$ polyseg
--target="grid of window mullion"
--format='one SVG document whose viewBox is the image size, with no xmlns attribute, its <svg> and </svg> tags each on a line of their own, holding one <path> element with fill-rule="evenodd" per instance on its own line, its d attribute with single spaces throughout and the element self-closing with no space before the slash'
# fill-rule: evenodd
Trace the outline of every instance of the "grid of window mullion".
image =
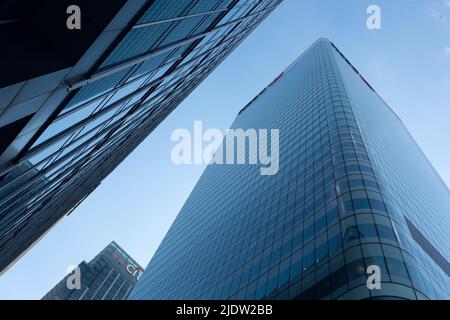
<svg viewBox="0 0 450 320">
<path fill-rule="evenodd" d="M 34 196 L 36 194 L 35 190 L 43 190 L 49 187 L 48 182 L 52 182 L 51 178 L 59 175 L 61 170 L 63 170 L 66 166 L 64 166 L 45 177 L 44 175 L 49 171 L 52 170 L 64 162 L 72 157 L 72 160 L 77 158 L 72 155 L 77 153 L 82 146 L 80 146 L 56 161 L 51 167 L 48 167 L 35 175 L 29 180 L 20 187 L 0 201 L 0 206 L 7 204 L 11 200 L 15 200 L 6 207 L 2 208 L 3 213 L 7 209 L 22 201 L 23 198 L 28 197 Z M 40 184 L 34 185 L 42 178 L 48 179 L 47 184 Z M 92 137 L 96 139 L 100 139 L 102 137 Z M 94 147 L 92 144 L 89 148 L 90 149 Z M 14 197 L 19 194 L 22 195 L 18 197 Z"/>
<path fill-rule="evenodd" d="M 340 132 L 340 128 L 341 129 L 338 125 L 336 128 L 338 129 L 337 133 L 339 136 Z M 336 123 L 337 125 L 337 122 L 338 121 L 334 120 Z M 346 120 L 347 124 L 347 126 L 349 122 L 347 121 Z"/>
<path fill-rule="evenodd" d="M 79 171 L 82 167 L 82 170 L 75 176 L 70 177 L 70 179 L 67 184 L 72 182 L 70 181 L 77 181 L 79 177 L 85 176 L 93 167 L 97 167 L 101 165 L 108 158 L 113 155 L 117 155 L 117 148 L 123 146 L 123 142 L 128 139 L 129 136 L 135 133 L 139 133 L 143 130 L 142 126 L 139 124 L 130 129 L 125 131 L 122 135 L 114 137 L 113 141 L 108 141 L 102 148 L 97 150 L 90 156 L 88 161 L 84 161 L 81 166 L 74 171 Z M 156 120 L 156 124 L 160 122 Z M 153 124 L 151 122 L 148 126 Z"/>
<path fill-rule="evenodd" d="M 112 109 L 113 112 L 114 113 L 104 120 L 99 124 L 94 127 L 98 129 L 91 129 L 87 131 L 83 132 L 90 123 L 88 123 L 84 126 L 80 127 L 77 132 L 74 131 L 66 140 L 63 144 L 59 149 L 59 152 L 55 152 L 54 155 L 53 160 L 44 165 L 42 169 L 46 167 L 59 158 L 63 152 L 77 140 L 77 138 L 83 139 L 85 137 L 91 132 L 97 130 L 97 134 L 99 134 L 105 126 L 106 126 L 115 118 L 120 114 L 130 109 L 128 105 L 129 102 L 132 101 L 132 97 L 126 101 L 120 106 L 115 109 Z M 133 104 L 129 105 L 132 106 Z"/>
<path fill-rule="evenodd" d="M 82 103 L 81 104 L 63 112 L 53 121 L 53 123 L 62 119 L 73 113 L 78 111 L 92 104 L 101 100 L 106 97 L 115 93 L 125 88 L 129 85 L 142 79 L 149 76 L 152 73 L 159 70 L 168 65 L 180 59 L 182 57 L 178 57 L 168 61 L 164 64 L 159 66 L 158 67 L 147 72 L 127 82 L 108 91 L 103 93 L 102 94 Z"/>
<path fill-rule="evenodd" d="M 184 61 L 178 66 L 174 69 L 173 69 L 171 73 L 166 75 L 161 78 L 164 80 L 166 80 L 170 78 L 170 77 L 174 77 L 175 74 L 180 71 L 187 66 L 188 66 L 198 60 L 212 52 L 216 47 L 217 49 L 217 45 L 211 47 L 204 52 L 201 53 L 197 55 L 193 56 L 193 58 L 188 60 L 189 61 Z M 201 50 L 201 48 L 197 48 L 190 54 L 197 52 L 197 49 Z M 204 47 L 207 47 L 208 44 L 205 44 Z"/>
<path fill-rule="evenodd" d="M 60 171 L 55 171 L 50 177 L 56 176 L 56 179 L 51 180 L 51 182 L 44 185 L 40 184 L 36 185 L 31 185 L 31 187 L 27 192 L 23 192 L 22 195 L 17 198 L 11 203 L 6 207 L 2 209 L 4 211 L 12 206 L 14 208 L 6 214 L 8 214 L 7 218 L 12 217 L 23 210 L 25 213 L 22 217 L 21 221 L 33 215 L 35 208 L 40 207 L 42 205 L 42 201 L 51 193 L 58 188 L 57 182 L 61 180 L 71 171 L 71 167 L 65 167 L 60 168 Z M 15 231 L 13 230 L 20 226 L 19 220 L 6 234 L 2 234 L 2 238 L 3 237 L 10 232 Z M 28 184 L 27 187 L 30 187 Z"/>
<path fill-rule="evenodd" d="M 365 144 L 363 140 L 361 132 L 359 127 L 357 127 L 356 130 L 360 140 L 362 141 L 362 144 L 363 150 L 361 150 L 368 157 L 367 152 L 364 147 L 365 147 Z M 386 200 L 385 196 L 380 195 L 385 193 L 383 192 L 377 188 L 378 193 L 379 193 L 382 200 L 380 201 L 384 201 Z M 368 166 L 372 168 L 372 170 L 374 170 L 373 166 L 369 158 L 367 159 L 368 165 Z M 386 254 L 383 253 L 384 262 L 386 266 L 388 265 L 386 259 Z M 363 181 L 364 189 L 365 187 L 364 191 L 366 191 L 368 187 L 367 187 L 365 179 Z M 376 185 L 379 186 L 379 182 L 376 180 L 378 180 L 375 176 L 371 177 L 376 181 Z M 379 231 L 377 227 L 376 229 L 378 236 L 380 240 L 382 238 L 378 231 Z M 389 219 L 391 228 L 392 228 L 392 221 L 393 220 Z M 369 207 L 373 210 L 371 203 L 370 205 L 369 203 Z M 382 252 L 384 252 L 384 248 L 382 246 L 381 248 Z M 363 174 L 368 174 L 365 172 L 360 174 L 363 176 Z M 409 281 L 411 281 L 412 280 L 410 276 L 409 277 Z M 354 201 L 353 196 L 352 194 L 352 201 Z M 354 120 L 354 116 L 352 113 L 352 117 Z M 356 147 L 354 150 L 356 155 Z M 373 214 L 378 215 L 378 212 Z M 368 196 L 366 192 L 366 196 L 368 199 Z M 362 161 L 359 158 L 358 161 Z M 355 208 L 355 203 L 353 203 L 353 204 Z M 409 273 L 408 269 L 406 272 Z M 349 125 L 348 123 L 347 121 L 347 125 Z M 352 187 L 351 190 L 353 191 Z"/>
<path fill-rule="evenodd" d="M 128 119 L 130 115 L 125 115 L 125 116 L 121 118 L 116 120 L 115 122 L 111 124 L 101 132 L 102 135 L 112 129 L 117 128 L 120 123 L 124 120 Z M 65 155 L 65 157 L 72 156 L 75 151 L 79 151 L 81 147 L 82 148 L 88 145 L 93 141 L 97 140 L 98 138 L 97 136 L 93 136 L 92 138 L 82 144 L 82 145 L 78 146 L 68 154 Z M 149 110 L 145 110 L 152 107 L 154 104 L 158 102 L 157 100 L 156 102 L 150 105 L 145 107 L 145 109 L 138 109 L 137 111 L 140 112 L 145 112 Z M 139 114 L 135 117 L 135 118 L 139 118 Z M 125 127 L 121 129 L 125 129 L 129 126 L 125 126 Z M 106 121 L 107 121 L 111 119 L 107 119 Z M 48 167 L 47 170 L 49 170 Z M 61 159 L 64 160 L 66 159 Z"/>
<path fill-rule="evenodd" d="M 221 21 L 225 23 L 232 20 L 232 18 L 236 17 L 237 16 L 243 16 L 249 13 L 259 5 L 262 1 L 251 3 L 250 0 L 248 0 L 247 3 L 247 4 L 251 4 L 248 6 L 246 6 L 239 8 L 236 11 L 228 13 L 224 18 L 224 19 Z"/>
<path fill-rule="evenodd" d="M 115 118 L 120 114 L 130 109 L 130 107 L 135 103 L 132 103 L 133 99 L 143 92 L 135 93 L 127 99 L 123 99 L 122 105 L 118 104 L 117 108 L 110 110 L 114 113 L 93 128 L 86 130 L 85 129 L 89 127 L 91 121 L 78 130 L 79 134 L 83 133 L 82 134 L 81 138 L 93 132 L 97 129 L 100 133 L 104 127 Z M 69 141 L 70 137 L 65 144 L 59 149 L 63 150 L 69 145 L 73 144 L 74 140 L 78 140 L 76 138 Z M 145 81 L 140 85 L 140 88 L 146 84 Z M 108 106 L 105 99 L 105 103 L 104 107 Z M 133 73 L 132 69 L 129 73 Z M 111 95 L 110 99 L 114 97 Z M 94 110 L 91 115 L 96 111 Z"/>
<path fill-rule="evenodd" d="M 58 133 L 29 150 L 25 155 L 24 158 L 28 158 L 30 156 L 42 151 L 68 135 L 81 128 L 100 117 L 117 108 L 120 108 L 128 99 L 139 93 L 134 92 L 126 96 L 111 104 L 104 107 L 97 112 L 90 115 Z M 133 107 L 136 104 L 134 103 L 126 107 L 128 109 Z"/>
<path fill-rule="evenodd" d="M 59 150 L 63 151 L 81 140 L 85 139 L 85 137 L 93 133 L 97 130 L 98 130 L 95 135 L 97 136 L 102 134 L 107 131 L 113 128 L 116 122 L 123 118 L 117 118 L 120 114 L 125 112 L 127 110 L 121 109 L 123 110 L 118 110 L 118 113 L 106 119 L 92 128 L 87 131 L 81 136 L 80 136 L 73 140 L 62 148 Z M 109 124 L 113 119 L 116 119 L 115 123 Z"/>
<path fill-rule="evenodd" d="M 71 157 L 75 158 L 77 157 L 72 157 L 74 153 L 82 151 L 82 148 L 87 146 L 94 141 L 99 139 L 102 136 L 92 136 L 89 140 L 85 142 L 81 145 L 72 150 L 61 158 L 55 163 L 51 167 L 47 167 L 39 172 L 38 174 L 34 176 L 21 188 L 16 190 L 16 192 L 3 199 L 1 203 L 2 204 L 9 200 L 16 194 L 23 191 L 27 184 L 30 185 L 50 170 L 57 166 Z M 36 164 L 36 165 L 24 172 L 24 174 L 36 166 L 40 164 L 40 162 Z M 113 124 L 115 125 L 111 125 L 111 128 L 117 127 L 116 123 Z M 51 155 L 46 158 L 44 158 L 41 162 L 46 160 L 47 158 L 53 156 Z M 105 131 L 104 133 L 106 133 L 106 129 Z M 7 186 L 2 186 L 5 187 Z"/>
<path fill-rule="evenodd" d="M 239 38 L 230 45 L 229 46 L 226 51 L 222 53 L 230 52 L 228 51 L 231 50 L 234 46 L 238 44 L 240 39 Z M 243 27 L 242 31 L 245 31 L 253 29 L 251 28 L 247 28 Z M 216 60 L 216 64 L 219 60 L 220 62 L 220 58 L 217 58 Z M 238 26 L 236 25 L 234 26 L 232 27 L 235 28 Z M 222 57 L 225 55 L 223 54 L 220 56 Z M 232 38 L 234 39 L 234 34 Z M 243 36 L 242 33 L 241 35 Z"/>
<path fill-rule="evenodd" d="M 236 24 L 238 25 L 231 26 L 227 32 L 228 32 L 228 34 L 225 38 L 226 40 L 229 36 L 230 37 L 234 39 L 234 37 L 239 37 L 239 40 L 230 45 L 230 48 L 238 44 L 241 39 L 245 38 L 246 33 L 247 34 L 257 26 L 253 25 L 252 26 L 253 21 L 257 19 L 259 17 L 254 17 L 254 18 L 246 23 Z M 222 37 L 221 41 L 224 41 Z"/>
<path fill-rule="evenodd" d="M 117 123 L 122 119 L 126 119 L 127 117 L 128 116 L 124 116 L 123 118 L 117 120 L 117 121 L 110 125 L 105 129 L 104 130 L 105 132 L 110 130 L 115 128 L 116 126 L 117 128 Z M 78 146 L 76 150 L 78 150 L 82 147 L 85 146 L 93 141 L 97 140 L 97 137 L 94 136 L 80 146 Z M 73 153 L 73 151 L 71 151 L 70 154 L 71 156 Z M 99 134 L 103 134 L 104 132 L 100 132 L 102 133 L 97 133 Z M 138 111 L 142 111 L 142 108 L 141 110 Z"/>
<path fill-rule="evenodd" d="M 235 10 L 249 6 L 250 6 L 261 1 L 262 0 L 256 0 L 256 1 L 242 5 L 236 5 L 230 8 L 218 9 L 211 10 L 204 12 L 198 13 L 182 16 L 171 18 L 164 19 L 148 22 L 137 24 L 132 29 L 143 28 L 169 22 L 173 22 L 187 19 L 200 16 L 209 16 L 215 13 L 226 12 L 230 12 L 231 10 Z M 218 3 L 217 7 L 219 7 L 221 3 Z"/>
<path fill-rule="evenodd" d="M 217 45 L 200 54 L 200 55 L 193 58 L 186 62 L 187 63 L 180 64 L 179 68 L 174 69 L 174 72 L 171 73 L 166 76 L 168 77 L 164 77 L 164 81 L 168 81 L 173 80 L 170 78 L 178 78 L 181 71 L 182 67 L 188 66 L 192 69 L 196 67 L 194 66 L 189 66 L 189 64 L 193 64 L 196 61 L 198 66 L 207 56 L 211 55 L 212 52 L 219 50 L 223 46 L 225 46 L 225 43 L 219 42 Z M 234 38 L 229 38 L 227 42 L 230 41 L 230 42 L 234 40 Z M 201 59 L 201 62 L 197 62 L 198 59 Z"/>
<path fill-rule="evenodd" d="M 78 126 L 80 127 L 70 133 L 66 140 L 65 140 L 60 148 L 60 151 L 64 149 L 65 145 L 69 144 L 72 140 L 77 138 L 80 133 L 84 130 L 85 126 Z M 110 111 L 104 112 L 100 111 L 104 109 L 108 102 L 112 97 L 110 97 L 106 96 L 92 111 L 90 115 L 88 117 L 98 113 L 100 115 L 106 114 L 106 113 Z M 133 68 L 131 68 L 119 81 L 118 86 L 122 85 L 120 84 L 126 82 L 128 78 L 133 72 Z M 58 158 L 58 153 L 55 153 L 55 157 L 46 164 L 43 166 L 45 167 L 50 164 Z M 54 120 L 52 124 L 56 122 L 58 120 Z M 126 102 L 126 100 L 122 100 L 120 101 Z M 120 108 L 120 104 L 117 104 L 119 107 Z"/>
<path fill-rule="evenodd" d="M 130 129 L 123 127 L 119 127 L 119 130 L 112 135 L 111 135 L 110 139 L 112 139 L 112 141 L 108 141 L 105 145 L 103 145 L 101 149 L 96 150 L 94 154 L 90 157 L 95 160 L 96 159 L 96 155 L 101 155 L 104 153 L 104 149 L 112 149 L 111 145 L 115 145 L 120 146 L 120 144 L 127 138 L 123 139 L 124 136 L 129 136 L 130 134 Z M 150 114 L 145 116 L 144 120 L 142 120 L 142 116 L 138 116 L 134 117 L 135 120 L 140 122 L 141 123 L 149 116 L 153 114 L 159 115 L 157 114 L 159 113 L 152 109 L 149 109 L 148 112 Z M 140 131 L 142 129 L 139 124 L 135 126 L 134 122 L 130 122 L 127 126 L 128 128 L 128 125 L 134 125 L 134 128 L 131 129 L 132 130 L 136 129 L 136 131 Z M 167 101 L 163 103 L 166 104 L 170 104 L 171 102 L 172 101 Z M 158 107 L 162 109 L 164 107 Z M 121 135 L 121 132 L 125 133 Z M 175 94 L 176 96 L 176 92 L 174 92 Z M 176 99 L 177 97 L 173 98 Z"/>
<path fill-rule="evenodd" d="M 206 54 L 211 53 L 211 51 L 207 51 L 209 52 L 206 52 L 202 55 L 208 55 Z M 195 57 L 195 58 L 190 61 L 194 61 L 200 57 Z M 181 65 L 180 66 L 180 70 L 181 68 L 181 67 L 185 66 L 185 64 Z M 209 50 L 212 50 L 217 49 L 214 47 Z M 140 93 L 142 91 L 144 91 L 142 90 L 140 91 L 138 92 Z M 123 97 L 125 98 L 129 97 L 127 96 L 128 97 Z"/>
<path fill-rule="evenodd" d="M 144 54 L 149 52 L 153 49 L 157 49 L 157 48 L 164 40 L 175 28 L 179 22 L 176 21 L 171 23 L 166 23 L 164 30 L 158 32 L 158 37 L 154 41 L 151 46 Z M 109 65 L 108 60 L 114 55 L 114 51 L 111 55 L 100 67 L 97 71 L 108 68 L 112 65 L 116 65 L 130 60 L 133 57 L 129 57 L 120 59 L 112 59 L 115 60 L 119 60 Z M 182 10 L 179 14 L 186 14 L 195 7 L 199 0 L 194 0 L 184 6 Z M 120 50 L 121 43 L 119 45 L 115 50 Z M 148 9 L 152 11 L 152 8 Z M 126 37 L 125 39 L 122 41 L 126 41 Z"/>
<path fill-rule="evenodd" d="M 136 124 L 132 129 L 122 133 L 121 135 L 116 137 L 113 141 L 109 141 L 100 149 L 95 151 L 95 152 L 88 162 L 84 163 L 82 169 L 77 176 L 72 179 L 76 181 L 77 177 L 81 177 L 86 175 L 93 167 L 99 167 L 103 163 L 110 157 L 114 155 L 118 158 L 117 149 L 124 146 L 123 143 L 127 139 L 134 134 L 139 134 L 143 128 L 140 124 Z M 151 126 L 155 123 L 150 123 Z M 132 144 L 131 140 L 129 144 Z"/>
<path fill-rule="evenodd" d="M 171 33 L 175 29 L 178 24 L 178 22 L 176 22 L 161 35 L 159 39 L 155 42 L 154 47 L 156 47 L 164 41 Z M 187 36 L 191 35 L 192 34 L 200 27 L 207 18 L 205 17 L 195 25 L 191 30 Z M 170 58 L 170 57 L 176 53 L 177 53 L 179 48 L 175 48 L 165 59 L 165 61 Z M 191 8 L 188 7 L 184 10 L 191 10 L 198 2 L 196 3 L 191 5 Z M 185 55 L 181 53 L 182 58 Z M 139 65 L 141 65 L 145 62 L 143 62 Z M 153 75 L 149 77 L 149 78 L 153 76 Z M 217 7 L 219 4 L 218 2 Z M 162 65 L 164 62 L 163 60 Z"/>
<path fill-rule="evenodd" d="M 192 83 L 190 82 L 194 82 L 196 77 L 199 78 L 202 76 L 198 74 L 193 76 L 193 79 L 192 79 L 188 81 L 184 81 L 182 82 L 184 86 L 188 86 Z M 180 99 L 178 96 L 177 91 L 181 91 L 181 92 L 185 89 L 183 88 L 178 88 L 176 92 L 174 92 L 174 98 L 171 99 Z M 148 115 L 142 122 L 146 121 L 146 118 L 147 118 L 152 115 L 155 114 L 158 116 L 159 116 L 159 112 L 150 112 L 152 113 Z M 165 105 L 169 105 L 169 107 L 172 103 L 172 100 L 168 100 L 170 101 L 164 102 Z M 164 109 L 164 106 L 160 106 L 159 109 L 162 110 Z M 101 154 L 101 151 L 98 151 L 99 154 Z M 141 119 L 141 117 L 138 118 Z M 154 119 L 151 120 L 154 121 Z M 125 132 L 126 134 L 128 133 L 126 132 Z"/>
<path fill-rule="evenodd" d="M 212 42 L 213 43 L 217 41 L 208 41 L 204 44 L 201 44 L 204 39 L 200 41 L 196 44 L 194 49 L 187 55 L 194 53 L 195 55 L 195 51 L 200 50 L 204 47 L 208 45 L 208 43 Z M 196 30 L 206 21 L 208 17 L 205 17 L 201 20 L 203 21 L 199 21 L 196 27 L 192 29 L 188 35 L 186 36 L 190 36 L 195 33 Z M 217 3 L 215 8 L 221 7 L 220 6 L 221 2 L 220 4 L 219 2 Z M 219 17 L 215 18 L 220 20 L 224 17 Z M 213 47 L 215 47 L 214 45 Z"/>
<path fill-rule="evenodd" d="M 97 150 L 93 157 L 100 156 L 104 153 L 106 149 L 109 149 L 117 147 L 127 139 L 123 137 L 129 136 L 134 133 L 138 132 L 143 129 L 141 125 L 142 121 L 141 117 L 137 117 L 129 121 L 128 126 L 132 126 L 132 129 L 126 128 L 122 128 L 120 127 L 118 131 L 113 134 L 114 140 L 107 142 L 101 149 Z M 143 116 L 145 119 L 153 115 L 158 115 L 158 112 L 150 108 Z"/>
<path fill-rule="evenodd" d="M 215 50 L 218 50 L 222 48 L 220 46 L 216 48 L 212 48 L 214 50 L 212 51 L 208 52 L 208 54 L 204 55 L 201 60 L 197 62 L 197 64 L 190 67 L 189 72 L 191 72 L 197 68 L 203 63 L 204 63 L 205 59 L 207 59 L 214 51 Z M 176 79 L 180 77 L 180 75 L 176 73 L 173 73 L 165 80 L 170 79 L 169 81 Z M 169 78 L 173 78 L 171 79 Z"/>
<path fill-rule="evenodd" d="M 159 66 L 125 83 L 94 98 L 84 102 L 79 105 L 72 108 L 62 113 L 55 119 L 53 123 L 61 119 L 90 105 L 91 104 L 99 101 L 105 97 L 115 93 L 120 90 L 133 83 L 140 80 L 161 69 L 179 60 L 185 58 L 182 56 L 171 59 Z M 174 71 L 182 68 L 186 65 L 199 59 L 213 50 L 218 46 L 214 45 L 204 52 L 200 54 L 195 56 L 190 60 L 184 62 L 175 68 Z M 195 48 L 192 53 L 194 53 L 210 46 L 218 42 L 223 39 L 215 39 Z M 151 81 L 161 80 L 170 75 L 165 75 Z M 231 37 L 226 40 L 231 42 Z"/>
<path fill-rule="evenodd" d="M 50 189 L 48 184 L 35 186 L 29 190 L 21 197 L 15 200 L 13 203 L 8 206 L 8 208 L 17 203 L 23 203 L 23 205 L 15 208 L 9 215 L 13 215 L 18 212 L 23 208 L 30 205 L 28 204 L 30 203 L 22 201 L 25 196 L 29 198 L 35 197 L 33 202 L 37 205 L 47 196 L 53 191 L 56 191 L 60 189 L 59 186 L 63 183 L 59 183 L 61 184 Z M 71 173 L 77 165 L 77 163 L 85 163 L 85 160 L 91 156 L 89 155 L 81 157 L 75 157 L 71 160 L 77 160 L 75 164 L 70 165 L 68 164 L 56 171 L 50 176 L 57 176 L 57 180 L 52 180 L 52 184 L 55 184 L 69 175 L 71 175 Z M 95 145 L 91 145 L 84 153 L 90 153 L 94 149 Z M 45 192 L 36 198 L 41 190 L 45 190 Z M 112 141 L 117 143 L 117 141 L 121 142 L 119 138 Z M 40 187 L 36 191 L 36 187 Z M 30 216 L 28 213 L 26 216 Z M 30 211 L 30 208 L 27 209 Z M 50 179 L 50 177 L 47 178 Z"/>
<path fill-rule="evenodd" d="M 164 46 L 158 48 L 149 52 L 130 59 L 129 61 L 117 63 L 100 70 L 88 79 L 74 82 L 69 81 L 68 90 L 70 91 L 83 86 L 90 82 L 98 80 L 127 68 L 143 62 L 155 56 L 159 55 L 176 48 L 203 38 L 207 35 L 218 30 L 245 20 L 253 16 L 255 16 L 273 9 L 275 7 L 269 7 L 256 12 L 252 12 L 240 18 L 235 19 L 220 25 L 216 26 L 211 30 L 197 34 L 181 40 L 176 41 Z"/>
<path fill-rule="evenodd" d="M 218 43 L 221 44 L 222 44 L 223 40 L 223 38 L 217 40 L 221 41 Z M 234 37 L 231 37 L 226 40 L 230 39 L 233 39 L 234 41 Z M 176 77 L 176 75 L 170 74 L 172 75 L 168 75 L 171 76 Z M 210 49 L 214 49 L 216 48 L 212 48 Z M 191 52 L 190 56 L 192 54 Z"/>
<path fill-rule="evenodd" d="M 90 145 L 96 140 L 100 139 L 104 133 L 106 133 L 106 131 L 98 134 L 92 137 L 67 153 L 63 157 L 58 159 L 59 163 L 47 167 L 34 176 L 20 187 L 15 193 L 9 195 L 6 198 L 2 199 L 2 204 L 11 198 L 16 194 L 23 191 L 25 186 L 33 184 L 38 179 L 44 176 L 47 172 L 51 170 L 61 162 L 64 161 L 70 157 L 72 157 L 83 148 Z M 35 164 L 30 168 L 4 186 L 2 188 L 6 187 L 12 183 L 16 181 L 25 174 L 41 164 L 43 162 L 47 160 L 53 156 L 52 153 L 45 158 L 41 160 Z M 49 176 L 46 178 L 48 179 L 51 177 Z"/>
<path fill-rule="evenodd" d="M 98 112 L 91 115 L 82 120 L 70 127 L 62 131 L 38 145 L 28 151 L 26 155 L 22 159 L 26 159 L 47 148 L 58 141 L 79 128 L 84 126 L 88 124 L 104 114 L 108 113 L 109 111 L 113 110 L 129 99 L 133 97 L 138 94 L 137 92 L 132 92 L 132 93 L 109 105 L 105 107 Z M 173 86 L 176 84 L 167 83 L 166 86 L 161 89 L 157 96 L 159 97 Z M 139 103 L 139 99 L 138 101 L 130 105 L 126 106 L 126 110 L 130 109 Z M 156 86 L 154 83 L 150 83 L 148 87 Z M 145 90 L 141 90 L 139 93 L 146 91 Z M 144 88 L 147 89 L 147 86 Z"/>
<path fill-rule="evenodd" d="M 264 16 L 261 17 L 257 16 L 253 17 L 251 20 L 246 23 L 242 23 L 241 29 L 239 29 L 239 24 L 231 27 L 230 28 L 229 32 L 232 37 L 241 35 L 241 38 L 239 39 L 229 46 L 228 51 L 232 50 L 244 39 L 246 35 L 254 29 L 257 25 L 257 23 L 252 24 L 254 20 L 260 19 L 260 21 L 271 12 L 270 11 L 266 12 L 265 12 Z"/>
<path fill-rule="evenodd" d="M 244 12 L 244 8 L 248 8 L 250 11 L 250 9 L 255 7 L 255 4 L 250 4 L 250 5 L 239 8 L 241 9 L 231 11 L 226 14 L 221 21 L 224 22 L 238 16 L 242 16 Z M 202 38 L 202 42 L 205 41 L 209 41 L 209 39 L 213 39 L 217 36 L 219 40 L 221 35 L 223 36 L 229 32 L 228 29 L 234 28 L 232 27 L 234 26 L 229 26 L 229 27 L 219 30 L 208 35 L 203 39 Z"/>
<path fill-rule="evenodd" d="M 248 7 L 248 11 L 240 12 L 242 13 L 237 12 L 234 14 L 238 15 L 240 14 L 242 15 L 249 14 L 253 11 L 257 10 L 259 5 L 260 6 L 264 4 L 266 4 L 260 12 L 264 12 L 262 10 L 271 9 L 269 8 L 268 7 L 270 2 L 266 2 L 260 1 L 262 2 L 256 3 Z M 215 36 L 213 33 L 212 37 L 213 37 L 220 34 L 221 32 L 226 33 L 230 33 L 234 31 L 235 31 L 238 26 L 239 25 L 233 25 L 228 28 L 228 30 L 218 30 Z M 258 19 L 262 20 L 263 18 L 257 16 L 253 17 L 251 21 L 248 21 L 247 25 L 251 25 L 251 24 L 254 20 Z M 228 18 L 233 19 L 234 17 L 235 16 L 231 16 Z M 255 28 L 256 24 L 251 27 L 251 28 Z"/>
<path fill-rule="evenodd" d="M 139 94 L 143 93 L 148 89 L 156 86 L 159 82 L 157 79 L 156 81 L 146 84 L 145 87 L 142 87 L 117 101 L 107 106 L 98 113 L 91 115 L 89 121 L 86 121 L 86 124 L 94 120 L 98 117 L 112 110 L 123 103 L 125 103 Z M 43 142 L 39 145 L 29 151 L 29 154 L 33 154 L 42 149 L 43 149 L 56 142 L 63 137 L 74 128 L 83 125 L 82 120 L 73 126 L 65 130 Z M 128 109 L 135 105 L 136 103 L 125 107 Z"/>
<path fill-rule="evenodd" d="M 21 226 L 21 223 L 25 221 L 35 213 L 35 209 L 43 204 L 41 200 L 48 194 L 55 190 L 57 186 L 48 189 L 44 188 L 27 195 L 20 198 L 21 201 L 16 201 L 20 204 L 16 207 L 14 207 L 12 211 L 8 213 L 7 219 L 11 218 L 12 221 L 16 214 L 20 213 L 20 219 L 16 221 L 13 226 L 4 232 L 2 231 L 1 238 L 5 237 L 12 232 Z M 11 224 L 7 222 L 6 226 L 10 226 Z M 22 215 L 22 209 L 26 213 Z M 24 198 L 27 201 L 23 201 Z M 7 221 L 6 219 L 2 221 Z"/>
</svg>

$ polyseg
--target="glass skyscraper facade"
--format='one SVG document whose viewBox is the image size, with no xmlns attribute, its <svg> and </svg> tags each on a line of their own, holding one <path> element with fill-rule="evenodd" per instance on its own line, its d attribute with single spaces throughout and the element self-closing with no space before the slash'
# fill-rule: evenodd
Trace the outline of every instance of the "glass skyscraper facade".
<svg viewBox="0 0 450 320">
<path fill-rule="evenodd" d="M 260 175 L 260 166 L 209 164 L 130 295 L 131 299 L 450 299 L 450 192 L 396 115 L 329 39 L 320 39 L 315 43 L 241 111 L 232 125 L 233 129 L 279 129 L 279 172 L 274 175 Z M 374 265 L 380 267 L 381 289 L 369 289 L 367 267 Z"/>
<path fill-rule="evenodd" d="M 133 259 L 114 241 L 113 241 L 89 262 L 84 261 L 78 265 L 79 275 L 79 288 L 72 288 L 76 281 L 71 278 L 75 275 L 73 272 L 62 280 L 43 297 L 42 300 L 125 300 L 138 280 L 144 269 Z"/>
<path fill-rule="evenodd" d="M 0 52 L 1 75 L 0 80 L 0 220 L 0 273 L 9 266 L 61 218 L 68 214 L 99 185 L 102 180 L 179 104 L 282 0 L 175 0 L 59 1 L 21 2 L 8 0 L 1 3 L 0 18 L 18 21 L 4 26 L 0 32 L 7 40 L 8 50 Z M 81 11 L 81 30 L 68 30 L 66 26 L 66 8 L 70 5 L 78 5 Z"/>
</svg>

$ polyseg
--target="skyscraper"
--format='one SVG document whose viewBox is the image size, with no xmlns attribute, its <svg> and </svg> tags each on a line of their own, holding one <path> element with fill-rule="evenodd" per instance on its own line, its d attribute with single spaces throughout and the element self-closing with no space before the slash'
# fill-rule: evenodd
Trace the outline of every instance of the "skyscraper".
<svg viewBox="0 0 450 320">
<path fill-rule="evenodd" d="M 62 280 L 43 297 L 42 300 L 125 300 L 128 296 L 143 271 L 142 267 L 129 256 L 114 240 L 89 262 L 83 261 L 78 265 L 79 287 L 75 287 L 78 280 L 74 279 L 75 274 L 73 272 Z"/>
<path fill-rule="evenodd" d="M 18 1 L 6 0 L 0 4 L 1 34 L 4 50 L 0 50 L 0 192 L 0 273 L 10 265 L 61 218 L 70 212 L 101 183 L 100 182 L 215 68 L 282 0 L 124 0 L 110 1 L 66 0 Z"/>
<path fill-rule="evenodd" d="M 209 164 L 130 295 L 130 299 L 437 299 L 450 297 L 450 195 L 448 189 L 397 116 L 330 40 L 319 39 L 240 112 L 231 128 L 238 129 L 279 129 L 279 169 L 276 175 L 261 175 L 259 166 Z"/>
</svg>

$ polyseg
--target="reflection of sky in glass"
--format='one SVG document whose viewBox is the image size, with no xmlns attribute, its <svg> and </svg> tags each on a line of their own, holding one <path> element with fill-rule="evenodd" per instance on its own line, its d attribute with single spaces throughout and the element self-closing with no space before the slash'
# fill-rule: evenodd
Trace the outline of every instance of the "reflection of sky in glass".
<svg viewBox="0 0 450 320">
<path fill-rule="evenodd" d="M 331 38 L 400 117 L 446 183 L 450 185 L 449 148 L 450 91 L 450 56 L 445 49 L 450 43 L 450 9 L 441 0 L 429 1 L 376 1 L 382 11 L 382 31 L 369 31 L 366 27 L 366 8 L 372 1 L 350 0 L 345 7 L 332 0 L 286 0 L 179 108 L 113 173 L 100 186 L 66 221 L 53 230 L 0 279 L 0 298 L 39 298 L 63 277 L 67 266 L 92 257 L 111 240 L 117 240 L 141 265 L 146 265 L 203 170 L 202 166 L 174 166 L 170 160 L 171 141 L 169 136 L 175 128 L 191 128 L 194 120 L 204 120 L 204 127 L 228 128 L 238 111 L 316 39 L 323 36 Z M 437 18 L 436 12 L 447 19 Z"/>
</svg>

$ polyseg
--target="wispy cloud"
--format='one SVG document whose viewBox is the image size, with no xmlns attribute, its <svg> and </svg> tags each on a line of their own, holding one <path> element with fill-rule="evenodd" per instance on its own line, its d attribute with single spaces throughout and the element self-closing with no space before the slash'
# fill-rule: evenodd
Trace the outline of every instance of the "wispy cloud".
<svg viewBox="0 0 450 320">
<path fill-rule="evenodd" d="M 444 0 L 444 5 L 450 8 L 450 0 Z"/>
<path fill-rule="evenodd" d="M 443 22 L 447 21 L 447 17 L 442 14 L 441 12 L 434 8 L 428 8 L 427 11 L 428 14 L 433 18 L 442 22 Z"/>
<path fill-rule="evenodd" d="M 450 55 L 450 45 L 448 46 L 445 47 L 445 52 Z"/>
</svg>

